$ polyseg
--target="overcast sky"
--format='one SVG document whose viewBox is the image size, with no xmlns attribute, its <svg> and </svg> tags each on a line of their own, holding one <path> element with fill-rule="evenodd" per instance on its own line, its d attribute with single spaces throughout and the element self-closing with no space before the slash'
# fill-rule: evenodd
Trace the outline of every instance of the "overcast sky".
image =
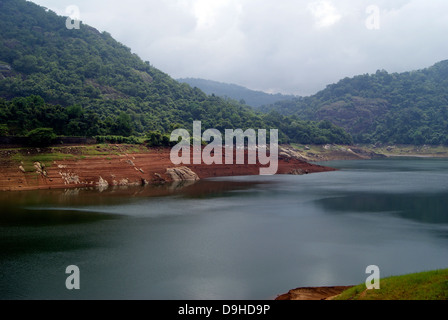
<svg viewBox="0 0 448 320">
<path fill-rule="evenodd" d="M 242 85 L 255 90 L 310 95 L 345 77 L 374 72 L 379 69 L 395 72 L 409 71 L 428 67 L 441 60 L 448 59 L 448 0 L 222 0 L 32 0 L 36 3 L 65 16 L 69 15 L 66 10 L 71 5 L 78 6 L 82 22 L 101 30 L 111 33 L 114 38 L 130 48 L 143 59 L 175 78 L 194 77 Z"/>
</svg>

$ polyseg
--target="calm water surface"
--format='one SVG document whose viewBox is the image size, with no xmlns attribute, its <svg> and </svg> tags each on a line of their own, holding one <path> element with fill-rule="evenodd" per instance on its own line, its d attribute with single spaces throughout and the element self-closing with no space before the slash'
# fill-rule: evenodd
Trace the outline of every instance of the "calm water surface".
<svg viewBox="0 0 448 320">
<path fill-rule="evenodd" d="M 0 299 L 272 299 L 292 288 L 305 286 L 349 285 L 365 282 L 367 265 L 379 265 L 382 277 L 448 267 L 448 161 L 432 159 L 398 159 L 394 160 L 349 161 L 325 163 L 342 170 L 304 176 L 245 177 L 205 180 L 182 189 L 161 187 L 97 190 L 71 190 L 0 193 Z M 65 286 L 65 268 L 70 265 L 78 265 L 81 275 L 81 290 L 68 291 Z"/>
</svg>

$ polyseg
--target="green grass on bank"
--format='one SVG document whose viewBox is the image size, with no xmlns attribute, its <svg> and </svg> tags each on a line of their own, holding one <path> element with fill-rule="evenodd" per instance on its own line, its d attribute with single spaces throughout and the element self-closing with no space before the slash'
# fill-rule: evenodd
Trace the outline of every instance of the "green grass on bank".
<svg viewBox="0 0 448 320">
<path fill-rule="evenodd" d="M 385 278 L 380 280 L 380 289 L 376 290 L 367 290 L 365 284 L 358 285 L 342 293 L 334 300 L 448 300 L 448 269 L 439 270 Z"/>
<path fill-rule="evenodd" d="M 26 172 L 35 172 L 34 163 L 39 162 L 46 167 L 50 167 L 54 161 L 71 159 L 75 157 L 69 154 L 65 154 L 57 152 L 53 153 L 45 153 L 29 155 L 24 155 L 20 153 L 17 153 L 11 156 L 11 159 L 16 162 L 22 164 L 22 165 Z"/>
<path fill-rule="evenodd" d="M 52 147 L 43 149 L 35 148 L 20 148 L 2 149 L 4 153 L 8 151 L 10 160 L 15 161 L 18 165 L 22 165 L 26 172 L 35 172 L 34 162 L 39 162 L 46 167 L 51 167 L 54 161 L 71 160 L 80 160 L 92 157 L 100 157 L 102 156 L 109 160 L 112 159 L 111 156 L 119 156 L 124 154 L 143 153 L 151 152 L 148 148 L 142 145 L 112 144 L 97 144 L 95 145 L 72 146 Z"/>
</svg>

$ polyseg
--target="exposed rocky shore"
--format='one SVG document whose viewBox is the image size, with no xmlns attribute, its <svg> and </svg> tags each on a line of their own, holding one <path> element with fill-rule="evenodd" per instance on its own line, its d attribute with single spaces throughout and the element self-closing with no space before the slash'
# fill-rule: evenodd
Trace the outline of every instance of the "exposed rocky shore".
<svg viewBox="0 0 448 320">
<path fill-rule="evenodd" d="M 170 159 L 170 148 L 138 148 L 122 145 L 115 145 L 111 146 L 97 146 L 93 153 L 91 145 L 88 153 L 85 146 L 77 146 L 41 149 L 36 148 L 22 149 L 6 149 L 0 150 L 0 191 L 91 187 L 106 188 L 110 186 L 132 186 L 150 184 L 161 184 L 176 181 L 195 181 L 206 178 L 215 177 L 251 175 L 258 175 L 261 167 L 267 167 L 258 163 L 251 165 L 246 164 L 242 165 L 219 165 L 195 164 L 174 166 Z M 331 168 L 308 163 L 300 155 L 289 152 L 281 148 L 279 154 L 279 162 L 277 174 L 292 174 L 297 175 L 336 170 Z"/>
<path fill-rule="evenodd" d="M 297 154 L 301 156 L 304 161 L 317 162 L 337 160 L 358 160 L 383 159 L 393 157 L 420 157 L 443 158 L 448 158 L 448 148 L 445 146 L 434 146 L 394 145 L 386 145 L 382 146 L 372 145 L 359 145 L 347 146 L 326 144 L 328 145 L 294 145 L 294 148 L 290 147 L 285 148 L 292 150 Z"/>
</svg>

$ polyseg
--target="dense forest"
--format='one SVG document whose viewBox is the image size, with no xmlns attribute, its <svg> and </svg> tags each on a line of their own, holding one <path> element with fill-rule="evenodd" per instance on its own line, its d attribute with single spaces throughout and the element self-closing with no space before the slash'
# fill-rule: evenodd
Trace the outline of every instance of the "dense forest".
<svg viewBox="0 0 448 320">
<path fill-rule="evenodd" d="M 284 115 L 296 115 L 302 118 L 316 121 L 327 120 L 343 128 L 353 135 L 355 142 L 366 143 L 414 144 L 418 145 L 427 144 L 433 145 L 448 144 L 448 60 L 437 63 L 430 68 L 409 72 L 391 74 L 384 70 L 378 71 L 374 74 L 367 74 L 344 79 L 309 97 L 303 97 L 277 103 L 261 108 L 266 112 L 274 110 Z"/>
<path fill-rule="evenodd" d="M 352 139 L 349 133 L 327 121 L 316 122 L 302 119 L 295 115 L 282 115 L 274 111 L 267 113 L 258 112 L 240 102 L 206 94 L 199 89 L 176 81 L 147 62 L 143 61 L 127 47 L 113 39 L 107 32 L 101 33 L 95 29 L 82 23 L 80 29 L 66 29 L 66 19 L 47 9 L 25 0 L 0 0 L 0 135 L 24 136 L 40 128 L 49 128 L 57 135 L 78 136 L 96 136 L 115 135 L 127 137 L 132 136 L 151 136 L 155 132 L 165 136 L 175 128 L 191 129 L 194 120 L 201 120 L 203 128 L 215 128 L 219 130 L 240 128 L 269 129 L 278 129 L 281 142 L 318 143 L 333 143 L 350 144 Z"/>
</svg>

